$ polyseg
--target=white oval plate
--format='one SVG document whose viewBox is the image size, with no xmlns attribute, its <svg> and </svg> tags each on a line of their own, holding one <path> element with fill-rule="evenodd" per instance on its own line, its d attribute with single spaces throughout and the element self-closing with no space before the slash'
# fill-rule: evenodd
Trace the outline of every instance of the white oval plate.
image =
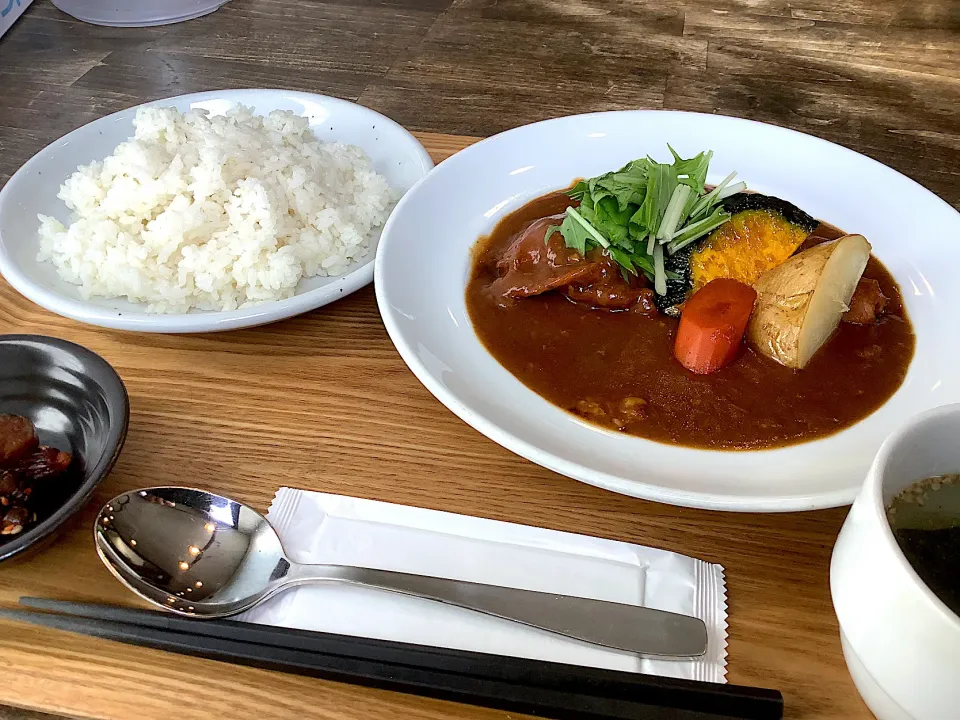
<svg viewBox="0 0 960 720">
<path fill-rule="evenodd" d="M 287 318 L 324 306 L 368 284 L 372 280 L 375 251 L 354 265 L 347 273 L 334 277 L 318 277 L 302 280 L 292 298 L 226 312 L 196 311 L 175 315 L 147 313 L 144 305 L 118 299 L 82 299 L 76 286 L 62 280 L 51 263 L 37 263 L 39 213 L 54 216 L 67 225 L 71 212 L 57 196 L 61 183 L 81 165 L 103 158 L 134 133 L 135 106 L 87 124 L 47 146 L 20 168 L 0 191 L 0 272 L 15 289 L 32 301 L 53 312 L 80 321 L 109 328 L 164 333 L 185 333 L 219 331 L 260 325 Z M 433 163 L 425 149 L 407 130 L 379 113 L 347 101 L 304 92 L 263 89 L 214 91 L 185 95 L 144 104 L 180 109 L 202 108 L 219 115 L 238 104 L 250 105 L 258 115 L 285 109 L 309 118 L 312 130 L 321 140 L 347 143 L 362 147 L 392 186 L 405 192 L 432 169 Z"/>
<path fill-rule="evenodd" d="M 478 143 L 442 163 L 403 198 L 386 224 L 378 253 L 375 282 L 380 310 L 390 335 L 404 360 L 424 385 L 455 414 L 494 441 L 536 463 L 573 478 L 620 493 L 685 506 L 744 511 L 790 511 L 836 506 L 851 503 L 882 440 L 909 416 L 927 408 L 960 400 L 960 375 L 955 368 L 960 352 L 960 281 L 960 214 L 914 181 L 862 155 L 814 137 L 773 126 L 727 117 L 680 112 L 632 111 L 566 117 L 518 128 Z M 474 242 L 503 216 L 541 194 L 567 186 L 574 178 L 596 176 L 644 155 L 666 158 L 668 141 L 684 157 L 709 148 L 715 151 L 709 182 L 717 182 L 735 168 L 752 189 L 785 198 L 812 214 L 851 232 L 863 233 L 901 286 L 917 338 L 916 353 L 903 386 L 883 407 L 857 425 L 830 437 L 782 449 L 755 451 L 706 451 L 662 444 L 594 427 L 542 399 L 501 366 L 480 344 L 466 311 L 464 294 Z"/>
</svg>

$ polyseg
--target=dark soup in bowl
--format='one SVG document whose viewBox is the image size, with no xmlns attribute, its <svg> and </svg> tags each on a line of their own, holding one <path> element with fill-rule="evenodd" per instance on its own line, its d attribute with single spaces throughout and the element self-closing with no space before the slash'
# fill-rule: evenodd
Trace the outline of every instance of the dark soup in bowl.
<svg viewBox="0 0 960 720">
<path fill-rule="evenodd" d="M 925 584 L 955 614 L 960 616 L 960 474 L 951 474 L 924 479 L 906 488 L 895 497 L 887 510 L 887 517 L 896 540 L 905 557 Z"/>
</svg>

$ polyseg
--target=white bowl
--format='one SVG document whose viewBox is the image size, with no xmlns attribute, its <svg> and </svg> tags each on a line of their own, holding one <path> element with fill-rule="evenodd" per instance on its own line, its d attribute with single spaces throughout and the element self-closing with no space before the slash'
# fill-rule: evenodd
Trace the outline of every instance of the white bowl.
<svg viewBox="0 0 960 720">
<path fill-rule="evenodd" d="M 960 404 L 930 410 L 914 419 L 884 443 L 843 526 L 832 557 L 830 578 L 833 601 L 840 625 L 843 650 L 854 682 L 872 712 L 881 720 L 949 720 L 960 716 L 960 619 L 928 589 L 904 557 L 887 522 L 885 509 L 896 494 L 916 481 L 936 475 L 960 472 Z"/>
<path fill-rule="evenodd" d="M 84 22 L 111 27 L 144 27 L 171 24 L 197 18 L 212 12 L 230 0 L 138 0 L 138 2 L 122 3 L 112 0 L 52 0 L 53 4 L 62 11 Z"/>
<path fill-rule="evenodd" d="M 76 286 L 61 280 L 52 264 L 37 262 L 39 214 L 52 215 L 67 224 L 71 212 L 57 196 L 61 183 L 81 165 L 110 155 L 117 145 L 133 135 L 136 106 L 87 124 L 47 146 L 20 168 L 0 191 L 0 273 L 24 296 L 52 312 L 91 324 L 117 329 L 169 333 L 211 332 L 260 325 L 301 314 L 334 301 L 370 283 L 373 275 L 374 251 L 343 275 L 335 277 L 318 277 L 302 280 L 293 298 L 225 312 L 193 312 L 177 315 L 147 313 L 145 306 L 118 299 L 81 299 Z M 432 169 L 433 163 L 423 146 L 399 124 L 369 109 L 343 100 L 304 92 L 256 89 L 212 91 L 159 100 L 145 105 L 180 109 L 203 108 L 218 115 L 241 103 L 261 114 L 284 109 L 309 118 L 314 133 L 322 140 L 344 142 L 362 147 L 392 186 L 405 192 Z"/>
<path fill-rule="evenodd" d="M 920 185 L 867 157 L 808 135 L 741 119 L 681 112 L 635 111 L 565 117 L 519 128 L 478 143 L 446 160 L 406 195 L 387 222 L 378 253 L 375 283 L 383 320 L 402 357 L 425 386 L 459 417 L 498 443 L 539 464 L 576 479 L 620 493 L 681 505 L 744 511 L 782 511 L 834 506 L 852 502 L 881 441 L 905 418 L 929 407 L 960 400 L 960 376 L 953 367 L 960 350 L 960 323 L 955 322 L 960 293 L 955 271 L 960 265 L 960 214 Z M 917 336 L 916 353 L 903 386 L 883 407 L 859 424 L 830 437 L 782 449 L 745 452 L 692 450 L 610 432 L 579 420 L 528 389 L 488 353 L 477 338 L 466 310 L 464 294 L 474 242 L 503 216 L 541 194 L 567 186 L 574 178 L 601 174 L 647 153 L 664 158 L 667 142 L 687 157 L 707 148 L 715 151 L 709 181 L 717 182 L 733 169 L 755 190 L 775 194 L 844 229 L 866 235 L 877 254 L 900 283 Z"/>
</svg>

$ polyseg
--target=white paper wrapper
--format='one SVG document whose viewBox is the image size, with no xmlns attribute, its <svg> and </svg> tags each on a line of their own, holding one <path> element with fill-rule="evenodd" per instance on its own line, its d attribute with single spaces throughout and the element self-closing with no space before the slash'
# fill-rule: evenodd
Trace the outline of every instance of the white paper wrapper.
<svg viewBox="0 0 960 720">
<path fill-rule="evenodd" d="M 534 628 L 439 603 L 388 592 L 344 585 L 313 585 L 290 590 L 239 617 L 252 622 L 613 669 L 716 682 L 726 682 L 726 594 L 723 567 L 678 554 L 632 544 L 437 511 L 329 494 L 280 488 L 267 516 L 279 533 L 289 557 L 296 562 L 346 564 L 450 578 L 639 605 L 701 617 L 707 626 L 709 636 L 706 657 L 688 661 L 656 660 L 568 639 Z"/>
</svg>

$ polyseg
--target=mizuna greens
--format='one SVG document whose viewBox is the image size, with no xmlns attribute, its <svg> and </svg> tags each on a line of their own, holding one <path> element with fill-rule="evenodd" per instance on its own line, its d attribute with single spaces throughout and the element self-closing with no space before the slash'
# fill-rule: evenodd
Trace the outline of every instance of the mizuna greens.
<svg viewBox="0 0 960 720">
<path fill-rule="evenodd" d="M 601 248 L 619 265 L 625 277 L 642 273 L 652 280 L 657 294 L 667 295 L 667 278 L 674 278 L 665 268 L 665 258 L 688 246 L 729 220 L 730 216 L 720 204 L 723 199 L 744 190 L 745 182 L 731 183 L 737 173 L 732 173 L 710 192 L 705 191 L 706 177 L 713 151 L 702 152 L 690 159 L 683 159 L 668 145 L 673 158 L 673 164 L 658 163 L 649 157 L 632 161 L 619 170 L 578 182 L 567 194 L 581 204 L 567 209 L 563 222 L 548 231 L 546 239 L 559 230 L 567 246 L 583 254 L 592 248 Z"/>
</svg>

